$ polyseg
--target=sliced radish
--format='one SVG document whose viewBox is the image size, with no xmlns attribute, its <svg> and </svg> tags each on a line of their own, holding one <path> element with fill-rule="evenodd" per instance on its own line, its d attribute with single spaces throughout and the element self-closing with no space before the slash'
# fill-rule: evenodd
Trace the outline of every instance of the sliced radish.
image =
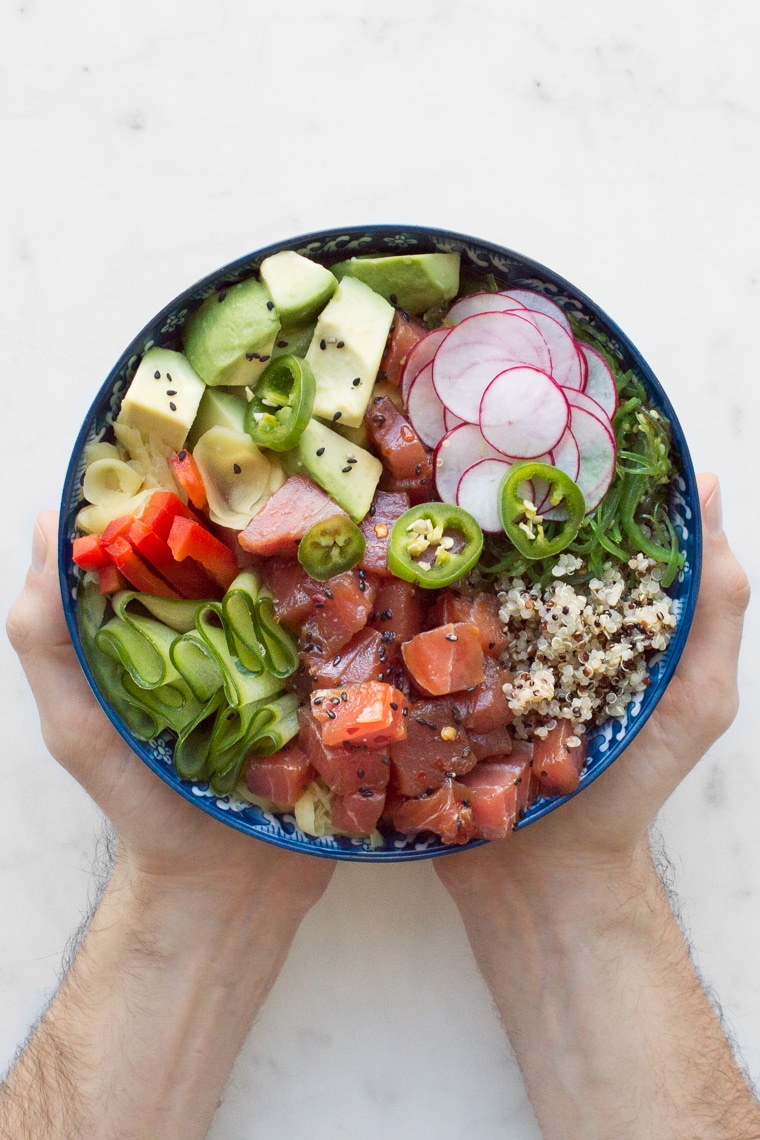
<svg viewBox="0 0 760 1140">
<path fill-rule="evenodd" d="M 618 396 L 617 387 L 614 376 L 605 359 L 597 350 L 584 343 L 579 343 L 579 350 L 585 360 L 587 368 L 587 380 L 584 390 L 586 395 L 594 399 L 605 411 L 610 418 L 615 414 L 618 404 Z"/>
<path fill-rule="evenodd" d="M 545 313 L 526 309 L 519 315 L 534 324 L 545 340 L 551 356 L 550 374 L 555 381 L 564 387 L 582 390 L 584 383 L 584 372 L 575 339 L 557 320 Z"/>
<path fill-rule="evenodd" d="M 604 408 L 594 399 L 586 393 L 572 390 L 566 390 L 565 394 L 568 401 L 572 407 L 578 407 L 595 416 L 601 421 L 608 430 L 614 434 L 614 430 L 610 418 Z"/>
<path fill-rule="evenodd" d="M 414 379 L 433 358 L 439 346 L 449 333 L 449 328 L 438 328 L 431 331 L 415 344 L 409 352 L 403 367 L 401 379 L 401 390 L 402 398 L 406 404 L 410 386 Z"/>
<path fill-rule="evenodd" d="M 547 373 L 536 368 L 521 366 L 506 369 L 493 379 L 484 392 L 480 407 L 480 427 L 486 441 L 510 458 L 531 458 L 543 455 L 559 443 L 568 425 L 569 407 L 563 390 Z"/>
<path fill-rule="evenodd" d="M 478 522 L 483 530 L 489 532 L 499 532 L 503 529 L 499 508 L 499 490 L 505 475 L 512 465 L 507 459 L 484 459 L 467 468 L 460 479 L 457 487 L 456 496 L 457 505 L 468 511 Z"/>
<path fill-rule="evenodd" d="M 616 451 L 616 444 L 614 432 L 602 422 L 599 418 L 580 406 L 571 406 L 571 430 L 579 448 L 580 464 L 576 482 L 583 493 L 586 505 L 586 513 L 593 511 L 599 504 L 609 488 L 615 473 Z"/>
<path fill-rule="evenodd" d="M 468 317 L 451 329 L 436 351 L 433 361 L 433 383 L 443 404 L 453 413 L 468 423 L 477 423 L 479 416 L 480 401 L 487 387 L 501 371 L 517 365 L 528 365 L 547 373 L 551 365 L 551 357 L 543 337 L 534 325 L 518 316 L 516 311 L 504 312 L 488 312 Z"/>
<path fill-rule="evenodd" d="M 446 324 L 450 326 L 458 324 L 467 317 L 491 311 L 501 312 L 525 308 L 520 302 L 502 293 L 482 292 L 463 297 L 452 306 L 446 316 Z"/>
<path fill-rule="evenodd" d="M 444 419 L 446 431 L 451 431 L 455 427 L 465 422 L 448 409 L 444 407 Z"/>
<path fill-rule="evenodd" d="M 580 463 L 579 448 L 572 431 L 568 428 L 557 445 L 552 449 L 549 462 L 565 473 L 576 482 Z"/>
<path fill-rule="evenodd" d="M 489 445 L 477 425 L 465 423 L 454 428 L 443 437 L 434 452 L 434 475 L 437 493 L 442 501 L 455 504 L 458 484 L 465 471 L 479 461 L 486 459 L 496 459 L 504 463 L 505 456 Z"/>
<path fill-rule="evenodd" d="M 537 312 L 543 312 L 557 320 L 565 329 L 568 333 L 572 333 L 571 325 L 563 309 L 555 302 L 543 294 L 529 290 L 519 289 L 504 291 L 504 296 L 520 302 L 527 308 Z"/>
<path fill-rule="evenodd" d="M 445 410 L 434 388 L 432 378 L 432 362 L 430 362 L 416 376 L 409 388 L 406 400 L 406 409 L 412 425 L 424 444 L 433 449 L 446 433 Z"/>
</svg>

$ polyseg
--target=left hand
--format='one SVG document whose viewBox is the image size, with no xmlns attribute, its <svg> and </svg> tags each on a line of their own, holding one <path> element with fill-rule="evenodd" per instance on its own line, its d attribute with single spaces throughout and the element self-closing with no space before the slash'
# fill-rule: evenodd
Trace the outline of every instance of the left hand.
<svg viewBox="0 0 760 1140">
<path fill-rule="evenodd" d="M 284 891 L 298 910 L 306 909 L 323 894 L 335 865 L 328 859 L 303 856 L 257 840 L 219 822 L 178 795 L 139 760 L 109 722 L 92 693 L 77 660 L 63 614 L 57 574 L 55 512 L 43 512 L 36 523 L 33 564 L 22 591 L 10 609 L 7 622 L 8 635 L 19 656 L 37 702 L 43 736 L 50 753 L 82 785 L 112 823 L 118 835 L 120 854 L 141 877 L 170 884 L 174 892 L 186 886 L 196 899 L 199 891 L 237 899 L 261 888 L 262 881 L 276 879 L 280 896 Z"/>
</svg>

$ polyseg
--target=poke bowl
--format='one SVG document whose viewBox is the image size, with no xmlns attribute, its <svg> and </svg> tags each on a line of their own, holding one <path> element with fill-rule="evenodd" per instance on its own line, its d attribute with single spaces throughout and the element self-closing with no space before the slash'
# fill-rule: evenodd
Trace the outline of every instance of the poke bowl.
<svg viewBox="0 0 760 1140">
<path fill-rule="evenodd" d="M 683 652 L 696 605 L 701 561 L 700 515 L 695 477 L 683 432 L 660 382 L 627 336 L 595 303 L 555 272 L 509 249 L 462 234 L 413 226 L 373 225 L 320 231 L 285 239 L 217 269 L 174 299 L 141 330 L 116 361 L 85 417 L 65 477 L 59 527 L 59 573 L 66 620 L 81 667 L 108 718 L 141 760 L 179 794 L 213 817 L 260 840 L 317 856 L 375 862 L 430 858 L 510 836 L 580 793 L 614 762 L 652 714 Z"/>
</svg>

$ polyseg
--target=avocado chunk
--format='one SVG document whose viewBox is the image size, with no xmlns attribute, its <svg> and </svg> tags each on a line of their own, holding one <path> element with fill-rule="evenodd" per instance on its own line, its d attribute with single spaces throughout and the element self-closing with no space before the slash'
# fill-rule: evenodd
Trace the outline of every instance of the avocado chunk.
<svg viewBox="0 0 760 1140">
<path fill-rule="evenodd" d="M 383 468 L 381 462 L 367 451 L 354 445 L 317 420 L 311 419 L 301 435 L 298 446 L 298 460 L 316 483 L 320 486 L 358 523 L 366 516 L 372 502 Z"/>
<path fill-rule="evenodd" d="M 186 323 L 183 336 L 185 353 L 198 374 L 210 386 L 232 385 L 241 386 L 252 383 L 263 370 L 271 355 L 280 325 L 280 320 L 266 285 L 255 278 L 249 278 L 237 284 L 222 289 L 208 297 Z"/>
<path fill-rule="evenodd" d="M 279 331 L 272 353 L 273 358 L 286 354 L 304 358 L 313 337 L 315 326 L 315 319 L 302 324 L 282 326 Z"/>
<path fill-rule="evenodd" d="M 420 253 L 380 257 L 355 257 L 332 266 L 332 273 L 342 281 L 348 276 L 360 279 L 398 308 L 413 314 L 421 314 L 432 308 L 452 299 L 457 295 L 459 284 L 460 255 L 451 253 Z"/>
<path fill-rule="evenodd" d="M 359 427 L 369 402 L 394 315 L 394 308 L 367 285 L 353 277 L 346 277 L 318 318 L 313 337 L 305 358 L 312 368 L 316 383 L 316 395 L 313 414 L 323 419 L 338 420 L 351 427 Z"/>
<path fill-rule="evenodd" d="M 283 326 L 302 323 L 314 317 L 324 306 L 337 288 L 337 280 L 329 270 L 293 251 L 282 251 L 265 259 L 261 264 L 260 273 L 261 279 L 268 289 Z"/>
<path fill-rule="evenodd" d="M 247 404 L 242 388 L 234 390 L 240 394 L 234 394 L 212 388 L 206 388 L 201 399 L 195 419 L 187 438 L 187 446 L 192 448 L 200 437 L 213 427 L 223 427 L 242 432 Z"/>
<path fill-rule="evenodd" d="M 144 354 L 123 400 L 116 422 L 137 429 L 147 440 L 153 433 L 175 450 L 181 450 L 195 417 L 205 389 L 204 383 L 184 356 L 176 351 L 153 346 Z"/>
</svg>

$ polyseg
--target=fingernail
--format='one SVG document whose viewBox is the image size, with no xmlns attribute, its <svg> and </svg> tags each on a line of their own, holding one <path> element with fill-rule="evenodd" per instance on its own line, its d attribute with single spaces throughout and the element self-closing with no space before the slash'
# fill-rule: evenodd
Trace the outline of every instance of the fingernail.
<svg viewBox="0 0 760 1140">
<path fill-rule="evenodd" d="M 31 565 L 32 569 L 35 573 L 40 573 L 44 567 L 47 559 L 48 544 L 47 539 L 39 524 L 35 524 L 33 536 Z"/>
<path fill-rule="evenodd" d="M 719 537 L 723 534 L 722 511 L 722 504 L 721 497 L 720 486 L 717 482 L 715 488 L 705 503 L 704 512 L 705 526 L 712 537 Z"/>
</svg>

